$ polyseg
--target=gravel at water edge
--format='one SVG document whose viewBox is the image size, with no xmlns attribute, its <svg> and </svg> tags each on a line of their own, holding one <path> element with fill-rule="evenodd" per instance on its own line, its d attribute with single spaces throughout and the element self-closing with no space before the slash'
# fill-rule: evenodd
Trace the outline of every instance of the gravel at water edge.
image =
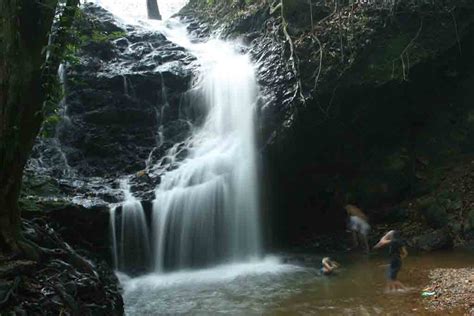
<svg viewBox="0 0 474 316">
<path fill-rule="evenodd" d="M 474 316 L 474 268 L 444 269 L 435 269 L 430 272 L 429 276 L 430 280 L 430 285 L 423 291 L 430 292 L 434 292 L 434 295 L 425 298 L 425 301 L 429 309 L 435 311 L 448 311 L 461 308 L 466 311 L 466 315 Z"/>
</svg>

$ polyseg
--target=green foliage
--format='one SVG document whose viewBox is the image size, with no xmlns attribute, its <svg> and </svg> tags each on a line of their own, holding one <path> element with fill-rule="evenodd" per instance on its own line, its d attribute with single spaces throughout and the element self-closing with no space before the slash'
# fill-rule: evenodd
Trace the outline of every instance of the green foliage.
<svg viewBox="0 0 474 316">
<path fill-rule="evenodd" d="M 106 43 L 125 36 L 126 34 L 123 32 L 113 32 L 109 34 L 106 33 L 98 30 L 93 30 L 92 34 L 90 35 L 81 35 L 80 38 L 80 44 L 82 44 L 86 43 L 90 41 L 98 43 Z"/>
<path fill-rule="evenodd" d="M 58 105 L 60 101 L 63 97 L 63 90 L 59 81 L 59 79 L 56 75 L 52 78 L 51 78 L 44 83 L 43 86 L 49 93 L 44 104 L 43 109 L 43 116 L 44 118 L 42 127 L 39 136 L 46 138 L 53 137 L 55 133 L 55 128 L 56 124 L 60 121 L 60 117 L 58 114 Z"/>
<path fill-rule="evenodd" d="M 63 62 L 72 65 L 77 65 L 79 62 L 80 61 L 78 57 L 77 56 L 77 46 L 71 43 L 69 44 L 67 44 L 65 49 L 66 49 L 63 60 Z"/>
<path fill-rule="evenodd" d="M 80 31 L 78 26 L 84 23 L 88 23 L 87 18 L 81 10 L 76 10 L 74 14 L 75 23 L 65 31 L 65 36 L 61 39 L 66 42 L 51 44 L 43 50 L 56 54 L 63 64 L 76 65 L 80 62 L 78 55 L 79 50 L 84 46 L 92 42 L 101 44 L 110 42 L 126 35 L 125 32 L 116 32 L 108 33 L 93 28 L 91 33 L 85 34 Z M 55 133 L 56 125 L 60 122 L 61 118 L 58 112 L 58 105 L 64 96 L 64 91 L 55 72 L 50 78 L 44 82 L 43 87 L 49 92 L 43 108 L 44 121 L 41 129 L 40 136 L 45 138 L 54 137 Z M 60 31 L 57 28 L 56 32 Z"/>
<path fill-rule="evenodd" d="M 58 112 L 57 109 L 54 109 L 53 113 L 45 117 L 42 128 L 40 136 L 46 138 L 50 138 L 55 136 L 55 132 L 57 124 L 61 121 L 61 117 Z"/>
<path fill-rule="evenodd" d="M 42 66 L 44 70 L 49 67 L 52 71 L 45 72 L 50 75 L 44 77 L 43 87 L 48 93 L 43 106 L 42 114 L 44 119 L 39 136 L 48 138 L 54 136 L 56 126 L 61 119 L 58 113 L 58 105 L 65 95 L 56 72 L 54 68 L 61 63 L 66 64 L 76 64 L 80 61 L 77 56 L 78 42 L 77 37 L 78 31 L 73 25 L 73 21 L 79 19 L 84 18 L 82 11 L 75 7 L 71 8 L 63 7 L 62 13 L 58 15 L 50 35 L 53 43 L 44 48 L 43 52 L 49 51 L 51 61 Z"/>
</svg>

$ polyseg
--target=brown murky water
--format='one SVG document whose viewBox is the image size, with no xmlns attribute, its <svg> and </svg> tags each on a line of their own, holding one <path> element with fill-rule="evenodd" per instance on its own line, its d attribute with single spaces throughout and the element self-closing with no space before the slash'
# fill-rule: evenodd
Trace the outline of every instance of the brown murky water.
<svg viewBox="0 0 474 316">
<path fill-rule="evenodd" d="M 400 281 L 408 287 L 407 291 L 394 293 L 385 292 L 387 260 L 384 256 L 371 257 L 354 255 L 341 258 L 346 265 L 339 275 L 332 277 L 326 277 L 306 285 L 304 289 L 298 294 L 276 303 L 274 307 L 267 311 L 267 315 L 432 315 L 437 314 L 426 310 L 422 300 L 428 299 L 420 297 L 422 290 L 429 282 L 428 274 L 430 269 L 439 268 L 454 268 L 469 267 L 474 265 L 474 253 L 458 251 L 454 252 L 441 252 L 426 254 L 411 255 L 404 260 L 404 264 L 399 276 Z M 449 315 L 464 315 L 461 310 L 450 310 Z M 439 315 L 446 315 L 448 312 L 440 312 Z"/>
</svg>

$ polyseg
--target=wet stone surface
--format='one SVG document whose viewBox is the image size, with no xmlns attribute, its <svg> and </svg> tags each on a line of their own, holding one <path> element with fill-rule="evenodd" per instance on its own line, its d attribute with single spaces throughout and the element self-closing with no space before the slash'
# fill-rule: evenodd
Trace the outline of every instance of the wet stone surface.
<svg viewBox="0 0 474 316">
<path fill-rule="evenodd" d="M 184 141 L 189 135 L 192 122 L 196 117 L 191 102 L 185 102 L 187 92 L 191 86 L 191 81 L 198 67 L 195 57 L 183 48 L 169 41 L 159 30 L 147 29 L 139 25 L 125 25 L 104 9 L 88 3 L 82 9 L 84 17 L 76 21 L 79 43 L 75 61 L 64 65 L 62 75 L 64 83 L 65 97 L 60 106 L 61 120 L 57 124 L 52 138 L 38 138 L 25 175 L 26 182 L 41 177 L 49 179 L 57 191 L 43 198 L 53 198 L 90 207 L 123 201 L 123 195 L 117 179 L 132 174 L 132 189 L 142 199 L 153 199 L 153 190 L 160 181 L 159 174 L 161 169 L 171 168 L 164 156 L 169 149 Z M 25 192 L 25 196 L 37 201 L 44 199 L 33 192 Z M 156 166 L 151 174 L 142 171 L 152 166 Z"/>
</svg>

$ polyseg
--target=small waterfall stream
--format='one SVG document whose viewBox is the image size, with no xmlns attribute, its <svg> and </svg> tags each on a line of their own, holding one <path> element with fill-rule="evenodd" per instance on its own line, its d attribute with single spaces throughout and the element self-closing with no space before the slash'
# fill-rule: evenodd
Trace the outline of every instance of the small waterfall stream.
<svg viewBox="0 0 474 316">
<path fill-rule="evenodd" d="M 113 257 L 114 265 L 117 270 L 129 272 L 136 272 L 136 270 L 146 268 L 150 259 L 150 252 L 149 235 L 145 212 L 141 203 L 131 194 L 130 187 L 127 179 L 122 179 L 120 185 L 125 197 L 124 203 L 119 207 L 112 207 L 110 210 L 110 219 L 111 235 L 113 250 Z"/>
</svg>

